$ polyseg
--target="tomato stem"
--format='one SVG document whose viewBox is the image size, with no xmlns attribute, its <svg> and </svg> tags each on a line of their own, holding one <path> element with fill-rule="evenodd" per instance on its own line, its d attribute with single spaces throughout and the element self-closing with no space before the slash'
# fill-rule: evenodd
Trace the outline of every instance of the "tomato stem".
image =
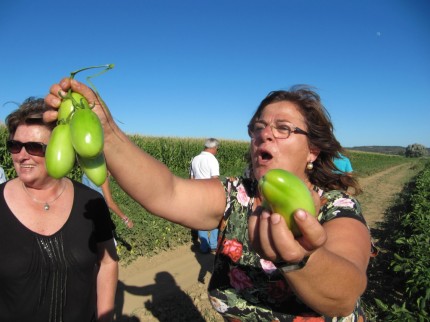
<svg viewBox="0 0 430 322">
<path fill-rule="evenodd" d="M 91 79 L 100 75 L 108 71 L 109 70 L 114 68 L 114 64 L 105 64 L 103 65 L 93 66 L 82 68 L 70 73 L 70 79 L 73 79 L 77 73 L 87 70 L 91 69 L 100 68 L 105 68 L 101 72 L 91 75 L 86 78 L 91 88 L 95 93 L 100 101 L 105 111 L 110 115 L 110 112 L 108 108 L 102 99 L 98 92 L 96 87 L 91 81 Z M 70 89 L 67 95 L 71 97 L 71 91 Z M 91 108 L 94 107 L 95 103 L 94 104 Z"/>
<path fill-rule="evenodd" d="M 94 77 L 111 69 L 114 67 L 114 64 L 103 64 L 105 65 L 93 66 L 82 68 L 73 72 L 70 73 L 71 77 L 69 78 L 73 79 L 76 74 L 83 71 L 90 69 L 101 68 L 105 68 L 105 70 L 104 71 L 100 73 L 95 75 Z"/>
<path fill-rule="evenodd" d="M 71 73 L 70 75 L 70 79 L 73 79 L 77 73 L 78 73 L 85 70 L 97 68 L 106 68 L 99 73 L 89 76 L 86 78 L 92 90 L 93 90 L 101 104 L 105 113 L 110 116 L 111 116 L 110 110 L 109 109 L 99 94 L 96 87 L 91 81 L 90 79 L 98 76 L 108 71 L 109 70 L 114 68 L 114 64 L 104 64 L 106 65 L 92 66 L 80 69 Z M 95 102 L 94 102 L 92 107 L 90 105 L 90 109 L 95 106 Z"/>
</svg>

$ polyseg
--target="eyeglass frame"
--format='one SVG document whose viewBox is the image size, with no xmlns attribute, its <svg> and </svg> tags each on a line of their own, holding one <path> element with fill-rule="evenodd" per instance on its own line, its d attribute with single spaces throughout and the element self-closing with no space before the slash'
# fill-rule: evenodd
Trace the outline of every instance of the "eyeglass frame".
<svg viewBox="0 0 430 322">
<path fill-rule="evenodd" d="M 288 135 L 284 137 L 285 136 L 280 136 L 275 133 L 279 133 L 279 129 L 276 125 L 272 124 L 268 124 L 263 121 L 255 121 L 255 122 L 248 124 L 248 134 L 251 138 L 255 138 L 258 134 L 254 133 L 255 130 L 251 129 L 257 123 L 264 125 L 266 125 L 258 132 L 260 133 L 268 126 L 270 126 L 273 137 L 277 139 L 286 139 L 290 137 L 291 133 L 300 134 L 308 136 L 310 134 L 309 133 L 296 126 L 291 123 L 287 124 L 284 125 L 289 128 L 288 131 Z M 276 130 L 274 133 L 274 129 Z"/>
<path fill-rule="evenodd" d="M 34 156 L 43 157 L 45 156 L 47 145 L 41 142 L 33 142 L 31 141 L 27 142 L 23 142 L 16 140 L 7 140 L 6 145 L 8 152 L 12 154 L 16 154 L 20 153 L 23 147 L 25 148 L 27 153 Z M 18 145 L 19 149 L 14 152 L 12 150 L 12 145 Z M 41 153 L 35 153 L 34 149 L 36 146 L 36 149 L 40 149 Z"/>
</svg>

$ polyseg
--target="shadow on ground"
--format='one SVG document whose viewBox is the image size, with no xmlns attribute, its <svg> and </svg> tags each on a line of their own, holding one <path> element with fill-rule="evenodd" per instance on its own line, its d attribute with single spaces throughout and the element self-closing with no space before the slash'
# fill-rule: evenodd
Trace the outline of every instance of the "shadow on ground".
<svg viewBox="0 0 430 322">
<path fill-rule="evenodd" d="M 135 322 L 146 321 L 140 317 L 134 315 L 130 316 L 123 313 L 125 293 L 133 294 L 134 296 L 151 297 L 151 299 L 143 299 L 142 306 L 142 311 L 150 312 L 150 314 L 161 322 L 174 321 L 182 321 L 186 322 L 190 321 L 201 322 L 205 322 L 205 320 L 189 295 L 179 287 L 174 278 L 169 272 L 163 271 L 157 273 L 154 278 L 154 284 L 140 286 L 134 285 L 125 285 L 122 281 L 118 281 L 115 305 L 115 316 L 114 321 L 119 322 Z M 212 272 L 214 258 L 214 254 L 200 254 L 198 244 L 194 243 L 191 247 L 200 266 L 200 271 L 196 278 L 196 282 L 204 283 L 205 276 Z"/>
</svg>

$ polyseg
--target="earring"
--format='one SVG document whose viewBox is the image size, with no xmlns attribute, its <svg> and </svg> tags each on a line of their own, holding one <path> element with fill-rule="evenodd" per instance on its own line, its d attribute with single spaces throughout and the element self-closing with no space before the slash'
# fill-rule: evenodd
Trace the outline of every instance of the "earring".
<svg viewBox="0 0 430 322">
<path fill-rule="evenodd" d="M 310 161 L 309 161 L 306 166 L 307 171 L 308 170 L 312 170 L 313 168 L 313 163 Z"/>
</svg>

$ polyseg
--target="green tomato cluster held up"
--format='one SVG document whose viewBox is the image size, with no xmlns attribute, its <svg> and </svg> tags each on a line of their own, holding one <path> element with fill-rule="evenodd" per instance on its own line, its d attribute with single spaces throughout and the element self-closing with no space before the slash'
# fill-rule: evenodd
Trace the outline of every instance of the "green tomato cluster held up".
<svg viewBox="0 0 430 322">
<path fill-rule="evenodd" d="M 60 178 L 65 176 L 73 169 L 75 162 L 77 156 L 79 164 L 89 179 L 99 186 L 106 180 L 107 174 L 107 169 L 103 151 L 103 130 L 100 121 L 89 105 L 87 100 L 81 94 L 70 91 L 63 99 L 58 112 L 57 125 L 52 132 L 45 156 L 47 170 L 49 175 L 55 178 Z"/>
<path fill-rule="evenodd" d="M 299 208 L 304 210 L 310 214 L 316 216 L 315 206 L 310 192 L 302 180 L 293 174 L 285 170 L 279 169 L 270 170 L 260 179 L 258 184 L 260 192 L 263 198 L 263 206 L 274 213 L 278 213 L 284 217 L 288 227 L 292 232 L 295 237 L 301 236 L 301 233 L 297 226 L 293 217 L 294 212 Z"/>
<path fill-rule="evenodd" d="M 86 98 L 80 94 L 70 90 L 63 98 L 58 111 L 57 124 L 52 133 L 48 144 L 45 156 L 47 171 L 49 175 L 55 178 L 61 178 L 65 176 L 72 170 L 77 157 L 80 166 L 89 179 L 99 186 L 103 184 L 107 177 L 107 168 L 103 150 L 104 137 L 103 130 L 100 120 L 93 111 Z M 97 68 L 104 68 L 103 71 L 87 78 L 93 91 L 99 96 L 97 90 L 94 85 L 90 82 L 90 78 L 97 76 L 113 68 L 113 64 L 93 66 L 80 69 L 71 73 L 71 80 L 76 74 L 85 70 Z M 103 107 L 107 113 L 108 109 L 102 101 Z"/>
</svg>

